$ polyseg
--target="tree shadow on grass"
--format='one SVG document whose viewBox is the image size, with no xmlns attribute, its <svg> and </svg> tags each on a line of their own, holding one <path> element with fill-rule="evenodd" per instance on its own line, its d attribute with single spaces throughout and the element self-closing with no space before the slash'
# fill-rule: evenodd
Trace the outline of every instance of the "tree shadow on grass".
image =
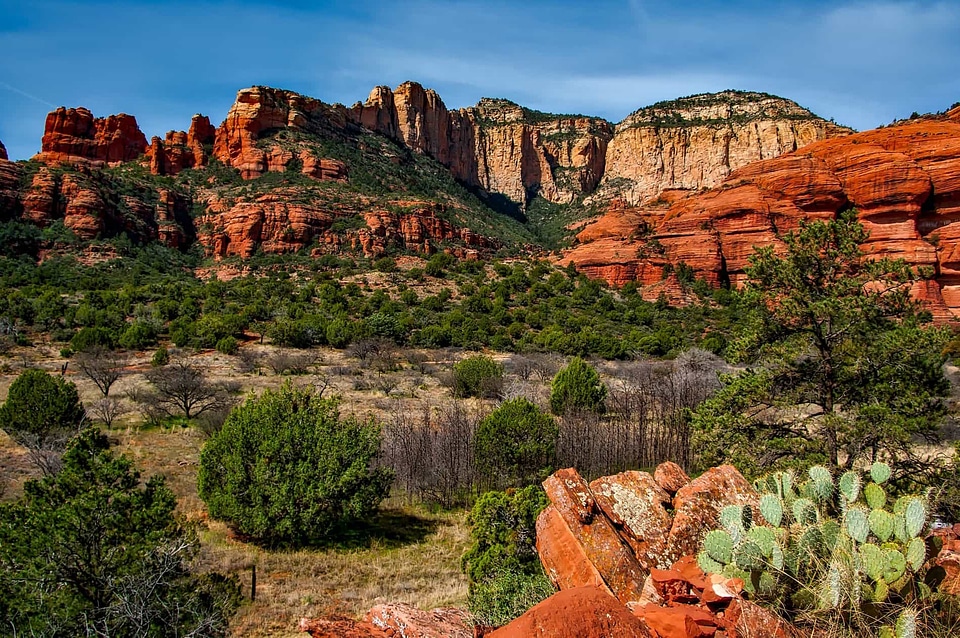
<svg viewBox="0 0 960 638">
<path fill-rule="evenodd" d="M 438 529 L 443 523 L 441 519 L 424 517 L 406 510 L 395 508 L 382 508 L 370 520 L 358 522 L 338 530 L 336 534 L 324 547 L 332 549 L 368 549 L 374 547 L 393 549 L 421 542 Z"/>
</svg>

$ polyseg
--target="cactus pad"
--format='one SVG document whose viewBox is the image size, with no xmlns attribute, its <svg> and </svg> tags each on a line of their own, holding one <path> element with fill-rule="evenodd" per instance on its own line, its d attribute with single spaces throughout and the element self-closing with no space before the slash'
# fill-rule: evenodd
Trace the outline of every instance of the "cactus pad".
<svg viewBox="0 0 960 638">
<path fill-rule="evenodd" d="M 889 584 L 894 583 L 902 577 L 906 568 L 906 560 L 904 556 L 899 550 L 893 549 L 886 549 L 884 552 L 886 560 L 886 567 L 883 573 L 883 580 Z"/>
<path fill-rule="evenodd" d="M 852 471 L 848 471 L 842 475 L 839 481 L 839 491 L 848 503 L 852 503 L 856 501 L 860 494 L 861 483 L 859 475 Z"/>
<path fill-rule="evenodd" d="M 775 533 L 771 528 L 765 527 L 755 527 L 750 529 L 746 538 L 756 544 L 760 549 L 764 557 L 768 558 L 772 557 L 773 547 L 777 545 L 777 538 Z"/>
<path fill-rule="evenodd" d="M 799 498 L 793 502 L 793 512 L 795 520 L 802 525 L 810 525 L 817 522 L 817 511 L 815 505 L 810 499 L 804 498 Z"/>
<path fill-rule="evenodd" d="M 812 493 L 818 502 L 825 502 L 832 497 L 834 490 L 833 478 L 830 472 L 826 467 L 820 465 L 816 465 L 809 468 L 808 473 L 811 480 Z"/>
<path fill-rule="evenodd" d="M 915 571 L 919 571 L 926 559 L 926 547 L 922 539 L 915 537 L 908 544 L 906 550 L 906 560 L 911 570 Z"/>
<path fill-rule="evenodd" d="M 904 512 L 906 533 L 911 538 L 916 538 L 923 530 L 926 524 L 927 512 L 927 508 L 923 499 L 914 496 L 908 503 Z"/>
<path fill-rule="evenodd" d="M 780 497 L 775 494 L 769 493 L 763 495 L 760 499 L 759 504 L 760 512 L 763 518 L 771 525 L 775 527 L 779 527 L 783 518 L 783 505 Z"/>
<path fill-rule="evenodd" d="M 876 483 L 870 482 L 864 489 L 864 496 L 870 508 L 875 509 L 882 509 L 886 503 L 887 497 L 885 492 L 882 487 Z"/>
<path fill-rule="evenodd" d="M 721 573 L 724 567 L 724 565 L 716 561 L 710 557 L 705 549 L 698 554 L 697 559 L 698 565 L 703 572 L 707 574 L 717 573 Z"/>
<path fill-rule="evenodd" d="M 889 540 L 894 533 L 894 529 L 896 517 L 883 509 L 873 509 L 870 513 L 868 519 L 870 529 L 880 541 L 885 542 Z"/>
<path fill-rule="evenodd" d="M 872 466 L 870 470 L 871 477 L 877 484 L 881 484 L 887 481 L 891 475 L 891 467 L 885 463 L 879 462 L 875 462 Z"/>
<path fill-rule="evenodd" d="M 864 572 L 871 580 L 876 581 L 880 580 L 886 567 L 886 558 L 882 549 L 876 545 L 869 543 L 861 545 L 860 552 L 861 565 Z"/>
<path fill-rule="evenodd" d="M 917 612 L 909 608 L 903 610 L 896 622 L 894 629 L 895 638 L 916 638 L 917 632 Z"/>
<path fill-rule="evenodd" d="M 845 521 L 847 531 L 853 539 L 860 543 L 865 543 L 869 533 L 869 526 L 867 513 L 861 508 L 857 507 L 849 509 L 846 513 Z"/>
<path fill-rule="evenodd" d="M 706 535 L 704 539 L 703 546 L 704 550 L 710 558 L 719 563 L 724 564 L 728 564 L 732 561 L 734 542 L 732 537 L 727 531 L 721 530 L 713 530 Z"/>
<path fill-rule="evenodd" d="M 765 564 L 764 556 L 760 547 L 752 541 L 745 541 L 736 547 L 733 553 L 733 560 L 735 565 L 739 568 L 745 571 L 762 570 Z"/>
</svg>

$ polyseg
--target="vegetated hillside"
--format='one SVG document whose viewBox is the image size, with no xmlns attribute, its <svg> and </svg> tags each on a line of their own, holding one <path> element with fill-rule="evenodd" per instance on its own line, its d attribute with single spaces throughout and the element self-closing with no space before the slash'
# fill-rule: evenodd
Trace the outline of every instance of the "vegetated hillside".
<svg viewBox="0 0 960 638">
<path fill-rule="evenodd" d="M 47 117 L 42 149 L 33 163 L 0 163 L 0 219 L 21 219 L 44 228 L 60 220 L 83 241 L 125 234 L 138 244 L 158 240 L 180 249 L 198 240 L 209 257 L 249 256 L 258 250 L 283 253 L 308 248 L 318 253 L 352 250 L 373 256 L 398 249 L 429 253 L 440 247 L 470 258 L 499 251 L 527 253 L 539 246 L 552 249 L 566 241 L 569 223 L 597 214 L 604 197 L 623 194 L 621 187 L 597 189 L 629 178 L 659 189 L 662 181 L 641 166 L 656 149 L 622 144 L 609 121 L 580 115 L 554 115 L 525 108 L 507 100 L 483 99 L 474 107 L 449 111 L 436 93 L 409 81 L 393 90 L 377 86 L 366 101 L 348 108 L 278 89 L 257 87 L 241 90 L 223 123 L 215 129 L 204 115 L 194 116 L 188 131 L 172 131 L 147 143 L 133 116 L 122 114 L 98 119 L 84 108 L 58 108 Z M 786 116 L 796 127 L 814 122 L 802 137 L 782 132 L 782 144 L 720 158 L 712 149 L 717 139 L 684 138 L 684 153 L 703 156 L 702 176 L 673 176 L 668 184 L 700 188 L 736 166 L 827 135 L 826 123 L 786 100 L 769 98 L 781 107 L 751 111 L 755 126 L 775 126 Z M 714 113 L 699 125 L 716 137 L 741 120 L 743 107 Z M 674 111 L 657 106 L 658 129 L 687 131 L 689 116 L 687 107 Z M 629 135 L 631 118 L 615 129 Z"/>
<path fill-rule="evenodd" d="M 960 107 L 942 115 L 921 117 L 882 128 L 811 144 L 802 149 L 739 168 L 716 188 L 698 194 L 671 190 L 640 206 L 612 205 L 606 214 L 579 232 L 576 246 L 566 254 L 563 263 L 573 263 L 580 271 L 618 285 L 631 280 L 649 287 L 646 294 L 653 297 L 676 282 L 677 274 L 703 278 L 714 285 L 725 283 L 739 285 L 755 245 L 782 245 L 780 237 L 803 220 L 831 218 L 852 207 L 871 236 L 862 248 L 869 255 L 903 258 L 912 265 L 929 268 L 936 279 L 916 283 L 913 292 L 941 320 L 960 314 L 960 273 L 955 245 L 960 237 Z"/>
</svg>

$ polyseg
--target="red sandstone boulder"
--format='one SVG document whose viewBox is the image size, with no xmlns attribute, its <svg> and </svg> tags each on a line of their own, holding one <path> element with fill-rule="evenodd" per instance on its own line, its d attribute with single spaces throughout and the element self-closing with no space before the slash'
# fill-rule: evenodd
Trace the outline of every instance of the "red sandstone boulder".
<svg viewBox="0 0 960 638">
<path fill-rule="evenodd" d="M 678 604 L 665 607 L 647 606 L 633 611 L 640 618 L 658 638 L 708 638 L 715 635 L 720 621 L 711 613 L 699 607 L 692 605 Z"/>
<path fill-rule="evenodd" d="M 680 489 L 674 497 L 674 517 L 667 545 L 667 556 L 675 559 L 689 555 L 694 555 L 700 551 L 703 538 L 707 532 L 718 527 L 720 510 L 729 505 L 741 505 L 748 504 L 759 508 L 759 495 L 753 487 L 733 466 L 723 465 L 709 470 Z"/>
<path fill-rule="evenodd" d="M 578 587 L 559 592 L 535 606 L 507 625 L 487 635 L 491 638 L 530 638 L 536 636 L 574 638 L 653 638 L 642 621 L 633 615 L 613 597 L 597 587 Z"/>
<path fill-rule="evenodd" d="M 666 492 L 672 496 L 689 482 L 690 478 L 679 465 L 671 461 L 667 461 L 658 465 L 654 473 L 654 479 L 659 486 Z"/>
<path fill-rule="evenodd" d="M 376 606 L 369 611 L 364 620 L 397 638 L 472 638 L 474 634 L 472 619 L 466 611 L 453 608 L 441 608 L 425 611 L 404 604 L 391 603 Z"/>
<path fill-rule="evenodd" d="M 586 585 L 604 586 L 623 603 L 639 599 L 647 573 L 638 561 L 630 547 L 620 536 L 612 523 L 598 506 L 590 488 L 574 469 L 556 471 L 542 484 L 552 504 L 539 517 L 537 523 L 537 549 L 548 576 L 561 589 Z"/>
<path fill-rule="evenodd" d="M 592 482 L 590 486 L 597 504 L 619 531 L 632 549 L 635 556 L 646 572 L 655 567 L 667 565 L 660 563 L 665 552 L 672 519 L 663 505 L 670 502 L 670 497 L 657 483 L 651 475 L 645 472 L 629 471 L 614 476 L 602 477 Z"/>
<path fill-rule="evenodd" d="M 793 638 L 799 635 L 794 627 L 771 611 L 752 602 L 738 598 L 732 601 L 725 611 L 723 625 L 729 638 Z"/>
<path fill-rule="evenodd" d="M 312 638 L 391 638 L 391 634 L 387 633 L 367 622 L 362 622 L 346 618 L 330 618 L 314 619 L 302 618 L 299 623 L 300 631 L 309 633 Z"/>
<path fill-rule="evenodd" d="M 85 108 L 67 108 L 61 107 L 47 115 L 41 149 L 36 159 L 48 163 L 87 161 L 114 165 L 123 162 L 135 160 L 147 150 L 146 139 L 137 124 L 135 117 L 127 114 L 111 115 L 105 118 L 96 118 Z"/>
</svg>

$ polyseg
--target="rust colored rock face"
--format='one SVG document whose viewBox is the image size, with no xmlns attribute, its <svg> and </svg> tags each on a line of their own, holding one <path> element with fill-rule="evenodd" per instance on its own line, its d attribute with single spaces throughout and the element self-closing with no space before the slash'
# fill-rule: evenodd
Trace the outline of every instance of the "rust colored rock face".
<svg viewBox="0 0 960 638">
<path fill-rule="evenodd" d="M 746 266 L 755 246 L 772 245 L 782 250 L 781 234 L 797 228 L 801 219 L 830 219 L 846 208 L 855 207 L 871 238 L 861 247 L 868 256 L 903 258 L 912 265 L 933 267 L 937 281 L 916 286 L 915 296 L 925 303 L 938 320 L 960 316 L 960 220 L 960 121 L 942 116 L 815 142 L 784 155 L 748 164 L 732 172 L 717 188 L 649 203 L 639 207 L 613 205 L 607 214 L 578 233 L 578 244 L 563 257 L 561 264 L 573 263 L 585 273 L 619 285 L 632 280 L 651 287 L 661 282 L 664 265 L 684 262 L 709 283 L 743 284 Z"/>
<path fill-rule="evenodd" d="M 657 484 L 652 476 L 645 472 L 629 471 L 614 476 L 602 477 L 589 484 L 598 505 L 631 547 L 636 558 L 646 573 L 652 568 L 662 566 L 660 560 L 665 554 L 667 540 L 671 526 L 671 517 L 663 506 L 670 501 L 670 496 Z"/>
<path fill-rule="evenodd" d="M 5 221 L 18 217 L 22 214 L 22 204 L 20 200 L 20 182 L 22 170 L 16 163 L 5 160 L 0 160 L 0 221 Z"/>
<path fill-rule="evenodd" d="M 657 466 L 654 473 L 654 479 L 658 486 L 672 496 L 683 487 L 690 482 L 690 478 L 686 473 L 678 464 L 668 461 Z"/>
<path fill-rule="evenodd" d="M 193 116 L 188 132 L 170 130 L 162 140 L 158 137 L 153 137 L 146 153 L 151 173 L 158 175 L 174 175 L 186 169 L 206 166 L 208 159 L 207 149 L 215 141 L 215 129 L 206 116 L 198 114 Z"/>
<path fill-rule="evenodd" d="M 111 115 L 105 118 L 96 118 L 85 108 L 67 108 L 61 107 L 47 115 L 41 150 L 36 159 L 46 163 L 74 162 L 83 161 L 113 165 L 137 159 L 147 148 L 146 139 L 137 124 L 135 117 L 127 114 Z"/>
<path fill-rule="evenodd" d="M 451 608 L 442 608 L 425 611 L 403 604 L 390 603 L 376 606 L 366 614 L 364 621 L 392 636 L 399 638 L 474 638 L 473 624 L 469 614 L 463 610 Z"/>
<path fill-rule="evenodd" d="M 563 523 L 581 550 L 581 556 L 574 556 L 570 566 L 563 560 L 566 556 L 552 546 L 547 535 L 542 540 L 539 533 L 541 526 L 538 518 L 537 549 L 551 579 L 556 585 L 600 585 L 593 580 L 597 573 L 610 592 L 623 602 L 638 600 L 647 574 L 626 542 L 620 537 L 613 524 L 600 508 L 590 487 L 574 469 L 557 471 L 544 482 L 543 486 L 553 506 L 556 516 L 548 515 L 550 527 Z M 576 582 L 572 574 L 583 575 L 585 582 Z M 583 559 L 594 567 L 592 572 L 583 565 Z"/>
<path fill-rule="evenodd" d="M 535 606 L 507 625 L 487 635 L 490 638 L 529 638 L 535 636 L 544 636 L 574 638 L 653 638 L 651 634 L 641 620 L 632 615 L 627 609 L 605 591 L 595 587 L 580 587 L 561 591 Z"/>
<path fill-rule="evenodd" d="M 700 551 L 703 537 L 709 531 L 719 527 L 719 513 L 725 506 L 751 504 L 754 508 L 759 508 L 759 496 L 754 488 L 733 466 L 723 465 L 709 470 L 680 489 L 673 499 L 674 517 L 668 541 L 667 553 L 672 561 L 688 555 L 694 555 Z"/>
<path fill-rule="evenodd" d="M 330 618 L 314 619 L 302 618 L 299 623 L 299 630 L 307 633 L 313 638 L 391 638 L 391 635 L 367 622 L 362 622 L 346 618 Z"/>
<path fill-rule="evenodd" d="M 346 109 L 341 105 L 328 105 L 318 100 L 287 91 L 265 87 L 252 87 L 240 91 L 225 120 L 217 130 L 214 145 L 214 156 L 226 165 L 237 168 L 244 179 L 255 178 L 268 171 L 283 171 L 293 154 L 285 158 L 283 149 L 265 150 L 257 145 L 262 136 L 278 129 L 286 129 L 315 134 L 343 131 L 347 126 Z"/>
</svg>

